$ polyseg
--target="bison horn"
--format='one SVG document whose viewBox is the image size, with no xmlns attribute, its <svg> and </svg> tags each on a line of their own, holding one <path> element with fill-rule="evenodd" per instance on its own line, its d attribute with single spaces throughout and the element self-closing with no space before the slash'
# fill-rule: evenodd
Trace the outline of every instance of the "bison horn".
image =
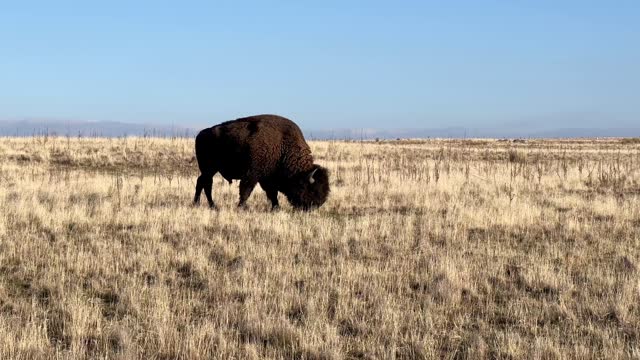
<svg viewBox="0 0 640 360">
<path fill-rule="evenodd" d="M 316 168 L 310 173 L 309 178 L 309 183 L 312 184 L 316 181 L 315 180 L 313 177 L 315 173 L 318 169 L 319 168 Z"/>
</svg>

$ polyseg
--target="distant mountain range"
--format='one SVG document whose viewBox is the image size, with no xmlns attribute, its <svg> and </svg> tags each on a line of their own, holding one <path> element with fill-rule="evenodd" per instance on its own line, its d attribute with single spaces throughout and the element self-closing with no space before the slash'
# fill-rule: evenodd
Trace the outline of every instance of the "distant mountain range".
<svg viewBox="0 0 640 360">
<path fill-rule="evenodd" d="M 389 130 L 367 129 L 349 129 L 305 131 L 306 136 L 313 139 L 376 139 L 438 138 L 584 138 L 607 137 L 640 137 L 640 127 L 634 128 L 559 128 L 555 129 L 509 128 L 474 128 L 451 127 L 447 128 L 417 129 L 397 129 Z"/>
<path fill-rule="evenodd" d="M 640 137 L 640 127 L 614 128 L 542 128 L 518 126 L 507 126 L 500 128 L 472 128 L 456 127 L 424 129 L 325 129 L 321 130 L 303 129 L 306 137 L 312 139 L 362 140 L 408 138 L 573 138 L 596 137 Z M 135 136 L 162 137 L 193 137 L 201 129 L 196 127 L 169 125 L 124 123 L 116 122 L 105 122 L 42 120 L 23 120 L 19 121 L 0 121 L 0 136 L 16 136 L 21 137 L 38 135 L 84 137 L 112 137 Z"/>
</svg>

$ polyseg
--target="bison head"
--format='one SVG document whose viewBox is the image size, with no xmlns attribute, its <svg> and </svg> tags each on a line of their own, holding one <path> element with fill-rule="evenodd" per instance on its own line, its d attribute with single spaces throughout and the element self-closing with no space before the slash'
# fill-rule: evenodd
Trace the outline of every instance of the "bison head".
<svg viewBox="0 0 640 360">
<path fill-rule="evenodd" d="M 304 210 L 310 210 L 319 207 L 325 203 L 330 191 L 329 184 L 328 169 L 315 164 L 310 171 L 302 173 L 296 176 L 285 193 L 289 202 L 296 208 Z"/>
</svg>

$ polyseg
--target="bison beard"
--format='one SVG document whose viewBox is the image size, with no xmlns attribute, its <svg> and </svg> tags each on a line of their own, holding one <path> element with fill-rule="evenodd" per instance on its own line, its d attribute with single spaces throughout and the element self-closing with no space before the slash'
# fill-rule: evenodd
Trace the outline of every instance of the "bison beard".
<svg viewBox="0 0 640 360">
<path fill-rule="evenodd" d="M 201 173 L 197 180 L 194 204 L 198 203 L 203 189 L 210 207 L 215 207 L 212 195 L 213 176 L 219 172 L 230 184 L 233 179 L 240 179 L 240 198 L 238 206 L 243 207 L 258 182 L 266 193 L 274 209 L 279 206 L 277 196 L 278 192 L 282 192 L 294 208 L 309 210 L 321 206 L 326 200 L 330 191 L 329 186 L 329 175 L 327 169 L 313 163 L 313 159 L 310 149 L 297 125 L 288 119 L 274 115 L 259 115 L 226 122 L 203 130 L 196 137 L 196 156 Z"/>
</svg>

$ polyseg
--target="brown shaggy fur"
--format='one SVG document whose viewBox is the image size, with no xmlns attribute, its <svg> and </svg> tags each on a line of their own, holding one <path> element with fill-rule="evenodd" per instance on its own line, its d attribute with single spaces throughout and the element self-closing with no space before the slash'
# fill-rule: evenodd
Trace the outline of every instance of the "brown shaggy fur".
<svg viewBox="0 0 640 360">
<path fill-rule="evenodd" d="M 330 191 L 328 173 L 326 169 L 314 163 L 311 151 L 298 126 L 290 120 L 276 115 L 258 115 L 226 122 L 203 130 L 196 137 L 196 156 L 201 173 L 197 181 L 194 203 L 198 203 L 203 188 L 210 207 L 216 207 L 212 198 L 212 177 L 219 172 L 230 184 L 233 179 L 240 179 L 240 197 L 239 206 L 243 206 L 257 183 L 264 189 L 274 209 L 278 207 L 277 192 L 282 192 L 294 207 L 306 210 L 321 206 L 326 200 Z"/>
</svg>

